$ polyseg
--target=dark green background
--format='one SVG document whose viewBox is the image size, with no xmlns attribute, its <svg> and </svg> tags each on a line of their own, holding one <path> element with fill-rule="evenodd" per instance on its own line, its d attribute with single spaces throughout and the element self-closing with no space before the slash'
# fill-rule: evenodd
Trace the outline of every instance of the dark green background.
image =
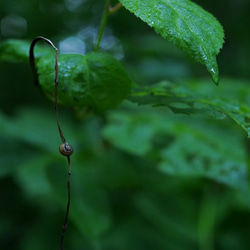
<svg viewBox="0 0 250 250">
<path fill-rule="evenodd" d="M 198 249 L 202 250 L 223 249 L 248 249 L 249 245 L 250 223 L 248 187 L 239 190 L 220 183 L 211 178 L 185 176 L 179 177 L 165 174 L 157 169 L 158 155 L 153 151 L 142 155 L 116 148 L 106 141 L 102 133 L 103 128 L 108 127 L 112 120 L 112 115 L 126 114 L 147 116 L 154 112 L 168 120 L 192 126 L 196 125 L 209 134 L 211 128 L 225 144 L 230 144 L 230 136 L 235 137 L 246 157 L 247 148 L 246 135 L 228 119 L 224 121 L 215 121 L 206 117 L 176 117 L 169 110 L 138 108 L 126 102 L 116 111 L 111 111 L 104 117 L 89 116 L 85 121 L 75 116 L 74 112 L 64 107 L 59 108 L 61 123 L 66 137 L 76 150 L 72 158 L 72 205 L 69 217 L 69 228 L 65 237 L 65 249 L 103 249 L 107 250 L 168 249 Z M 28 63 L 16 64 L 1 62 L 0 67 L 0 197 L 0 249 L 59 249 L 60 236 L 66 207 L 66 189 L 67 167 L 66 160 L 58 154 L 57 150 L 60 140 L 56 125 L 53 103 L 49 102 L 33 84 L 31 73 Z M 119 57 L 133 80 L 138 84 L 146 85 L 165 79 L 181 84 L 189 79 L 201 79 L 209 77 L 205 67 L 194 62 L 181 51 L 157 35 L 145 24 L 124 9 L 110 17 L 104 35 L 104 40 L 108 44 L 114 40 L 114 45 L 109 48 L 103 44 L 101 49 Z M 28 0 L 0 1 L 0 17 L 1 25 L 0 42 L 12 38 L 20 38 L 30 41 L 39 35 L 49 38 L 58 46 L 60 41 L 72 36 L 84 39 L 87 53 L 93 50 L 97 33 L 105 1 L 97 0 L 74 1 Z M 246 88 L 250 74 L 249 65 L 250 49 L 249 16 L 250 4 L 248 0 L 195 1 L 216 17 L 225 29 L 225 45 L 218 57 L 219 68 L 222 76 L 221 85 L 228 83 L 222 79 L 246 80 Z M 154 140 L 155 151 L 160 150 L 177 137 L 177 133 L 163 137 L 160 133 Z M 27 27 L 11 22 L 14 16 L 19 16 L 26 20 Z M 147 132 L 142 126 L 140 136 L 147 137 Z M 5 21 L 7 17 L 10 21 L 6 29 L 11 31 L 6 33 Z M 211 79 L 203 83 L 213 85 Z M 80 6 L 73 7 L 78 1 Z"/>
</svg>

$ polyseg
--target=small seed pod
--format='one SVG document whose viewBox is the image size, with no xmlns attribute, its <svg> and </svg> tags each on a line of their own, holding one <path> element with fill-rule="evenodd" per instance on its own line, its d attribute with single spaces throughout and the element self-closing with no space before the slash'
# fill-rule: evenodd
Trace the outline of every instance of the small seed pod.
<svg viewBox="0 0 250 250">
<path fill-rule="evenodd" d="M 73 152 L 73 147 L 67 143 L 62 143 L 59 147 L 59 151 L 62 155 L 67 156 L 71 155 Z"/>
</svg>

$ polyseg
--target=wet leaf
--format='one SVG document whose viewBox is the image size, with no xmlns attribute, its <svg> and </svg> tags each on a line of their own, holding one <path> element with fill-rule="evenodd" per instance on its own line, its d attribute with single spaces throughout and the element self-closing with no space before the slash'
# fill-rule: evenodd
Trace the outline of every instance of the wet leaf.
<svg viewBox="0 0 250 250">
<path fill-rule="evenodd" d="M 140 18 L 141 20 L 145 22 L 164 38 L 173 43 L 188 54 L 198 62 L 205 65 L 207 69 L 210 73 L 215 83 L 218 84 L 219 78 L 218 65 L 217 67 L 216 56 L 222 47 L 224 35 L 223 29 L 219 22 L 216 19 L 216 18 L 196 4 L 187 0 L 156 0 L 154 1 L 150 0 L 120 0 L 123 6 Z"/>
<path fill-rule="evenodd" d="M 77 54 L 64 54 L 59 56 L 59 75 L 58 98 L 59 103 L 67 106 L 71 106 L 83 107 L 87 106 L 98 112 L 102 112 L 115 107 L 123 101 L 129 94 L 132 83 L 128 75 L 120 62 L 113 57 L 107 54 L 98 52 L 93 52 L 84 56 Z M 39 76 L 39 81 L 42 88 L 46 95 L 54 102 L 54 90 L 55 66 L 54 57 L 46 57 L 39 60 L 37 64 Z"/>
<path fill-rule="evenodd" d="M 167 107 L 177 114 L 207 114 L 212 116 L 216 119 L 225 119 L 227 116 L 231 118 L 245 130 L 250 138 L 250 109 L 248 105 L 238 98 L 244 93 L 245 96 L 249 96 L 250 92 L 248 88 L 242 86 L 241 91 L 238 86 L 238 93 L 234 83 L 235 82 L 228 82 L 229 86 L 227 88 L 231 88 L 231 92 L 236 99 L 230 98 L 228 89 L 224 94 L 222 89 L 218 95 L 217 89 L 206 88 L 202 86 L 202 82 L 195 82 L 185 85 L 178 85 L 168 82 L 161 82 L 155 85 L 146 87 L 139 87 L 134 89 L 131 95 L 128 99 L 140 105 L 163 106 Z M 227 84 L 226 80 L 224 84 Z M 245 94 L 249 92 L 249 95 Z"/>
</svg>

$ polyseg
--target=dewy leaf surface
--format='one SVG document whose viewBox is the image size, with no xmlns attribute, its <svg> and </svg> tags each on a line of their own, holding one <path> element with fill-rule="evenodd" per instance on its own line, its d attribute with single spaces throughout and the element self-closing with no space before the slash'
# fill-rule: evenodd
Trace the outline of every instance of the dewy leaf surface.
<svg viewBox="0 0 250 250">
<path fill-rule="evenodd" d="M 145 22 L 164 38 L 170 41 L 193 57 L 198 62 L 205 65 L 212 77 L 214 81 L 217 85 L 219 78 L 218 66 L 216 60 L 216 56 L 222 47 L 224 35 L 223 29 L 219 22 L 215 18 L 214 16 L 207 12 L 199 6 L 192 2 L 187 0 L 120 0 L 124 7 L 137 16 L 143 21 Z"/>
<path fill-rule="evenodd" d="M 93 52 L 85 55 L 75 54 L 65 54 L 59 55 L 59 75 L 58 98 L 58 102 L 67 106 L 82 107 L 86 107 L 87 106 L 97 112 L 103 112 L 109 109 L 115 108 L 118 105 L 129 95 L 132 84 L 132 82 L 122 64 L 112 56 L 106 53 L 97 52 Z M 55 56 L 50 47 L 46 46 L 37 45 L 34 50 L 37 70 L 39 75 L 39 79 L 40 85 L 48 98 L 54 101 L 54 93 L 55 85 L 54 81 L 55 75 Z M 29 54 L 30 42 L 16 39 L 11 39 L 0 43 L 0 62 L 2 61 L 16 63 L 29 63 Z"/>
<path fill-rule="evenodd" d="M 208 85 L 203 82 L 191 82 L 184 85 L 178 85 L 167 82 L 162 82 L 153 86 L 135 88 L 129 98 L 129 100 L 140 105 L 162 106 L 166 106 L 175 113 L 180 114 L 206 114 L 211 115 L 216 119 L 225 119 L 227 116 L 231 118 L 246 131 L 250 138 L 250 99 L 248 98 L 250 95 L 250 91 L 246 83 L 241 84 L 241 82 L 236 80 L 234 81 L 229 81 L 225 78 L 224 84 L 229 86 L 223 88 L 217 94 L 218 88 L 207 88 Z"/>
<path fill-rule="evenodd" d="M 63 54 L 59 56 L 59 71 L 58 102 L 67 106 L 83 107 L 87 106 L 98 112 L 102 112 L 115 107 L 119 104 L 129 95 L 132 83 L 128 75 L 120 62 L 110 55 L 108 54 L 97 52 L 93 52 L 84 56 L 79 54 Z M 39 76 L 39 81 L 42 88 L 45 93 L 50 99 L 54 101 L 54 85 L 55 69 L 54 71 L 55 60 L 53 56 L 51 57 L 41 58 L 37 64 Z"/>
</svg>

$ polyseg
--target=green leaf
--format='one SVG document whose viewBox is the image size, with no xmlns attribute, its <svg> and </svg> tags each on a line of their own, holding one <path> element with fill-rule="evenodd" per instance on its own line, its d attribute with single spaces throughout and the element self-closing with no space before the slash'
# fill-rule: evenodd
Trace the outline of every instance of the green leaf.
<svg viewBox="0 0 250 250">
<path fill-rule="evenodd" d="M 198 62 L 205 65 L 210 73 L 215 83 L 217 84 L 219 79 L 219 75 L 216 57 L 222 47 L 224 35 L 223 28 L 215 18 L 209 13 L 191 1 L 185 0 L 120 0 L 123 6 L 140 18 L 141 20 L 145 22 L 164 38 L 168 40 L 186 52 Z"/>
<path fill-rule="evenodd" d="M 247 162 L 241 137 L 237 132 L 235 133 L 231 130 L 215 128 L 211 125 L 203 121 L 201 117 L 198 119 L 173 115 L 173 114 L 164 115 L 162 111 L 152 110 L 148 108 L 134 114 L 123 112 L 116 112 L 109 115 L 108 119 L 109 123 L 103 130 L 103 134 L 105 139 L 117 147 L 132 154 L 147 158 L 153 160 L 156 167 L 163 173 L 176 176 L 195 177 L 205 177 L 224 184 L 242 189 L 245 189 L 247 185 Z"/>
<path fill-rule="evenodd" d="M 193 131 L 193 128 L 187 127 L 182 127 L 183 131 L 178 137 L 169 147 L 161 151 L 161 161 L 158 166 L 161 171 L 172 175 L 183 176 L 205 176 L 209 178 L 228 185 L 239 188 L 243 190 L 247 187 L 247 166 L 246 162 L 240 141 L 235 140 L 235 138 L 226 140 L 221 134 L 212 133 L 208 134 L 206 129 L 202 131 Z M 230 141 L 231 145 L 226 145 L 226 141 Z M 234 149 L 237 144 L 241 149 Z"/>
<path fill-rule="evenodd" d="M 193 82 L 184 86 L 173 84 L 169 82 L 162 82 L 153 86 L 145 87 L 139 87 L 134 89 L 133 92 L 129 98 L 129 100 L 140 105 L 166 106 L 172 110 L 175 114 L 207 114 L 211 115 L 216 119 L 223 119 L 229 116 L 246 131 L 250 138 L 250 109 L 248 103 L 242 103 L 242 99 L 238 99 L 243 95 L 248 97 L 250 94 L 249 88 L 241 86 L 241 89 L 238 88 L 238 98 L 236 93 L 237 89 L 235 83 L 240 84 L 236 79 L 235 82 L 228 82 L 228 87 L 232 90 L 223 93 L 223 87 L 220 94 L 213 88 L 205 88 L 201 82 Z M 231 99 L 229 93 L 234 94 Z M 224 83 L 227 84 L 227 79 Z"/>
<path fill-rule="evenodd" d="M 84 56 L 77 54 L 64 54 L 59 56 L 59 75 L 58 98 L 59 103 L 69 106 L 74 106 L 81 107 L 88 106 L 99 113 L 115 107 L 123 101 L 128 95 L 130 91 L 132 83 L 128 75 L 120 62 L 113 57 L 107 54 L 98 52 L 93 52 Z M 54 57 L 46 57 L 39 60 L 37 64 L 39 76 L 39 81 L 42 88 L 45 93 L 50 99 L 54 101 L 54 90 L 55 66 Z"/>
<path fill-rule="evenodd" d="M 23 63 L 21 62 L 28 63 L 29 61 L 29 54 L 30 42 L 22 40 L 16 39 L 11 39 L 0 43 L 0 62 L 2 61 L 14 63 Z M 36 46 L 35 52 L 36 54 L 36 58 L 39 58 L 49 53 L 49 50 L 45 47 L 40 46 Z"/>
</svg>

